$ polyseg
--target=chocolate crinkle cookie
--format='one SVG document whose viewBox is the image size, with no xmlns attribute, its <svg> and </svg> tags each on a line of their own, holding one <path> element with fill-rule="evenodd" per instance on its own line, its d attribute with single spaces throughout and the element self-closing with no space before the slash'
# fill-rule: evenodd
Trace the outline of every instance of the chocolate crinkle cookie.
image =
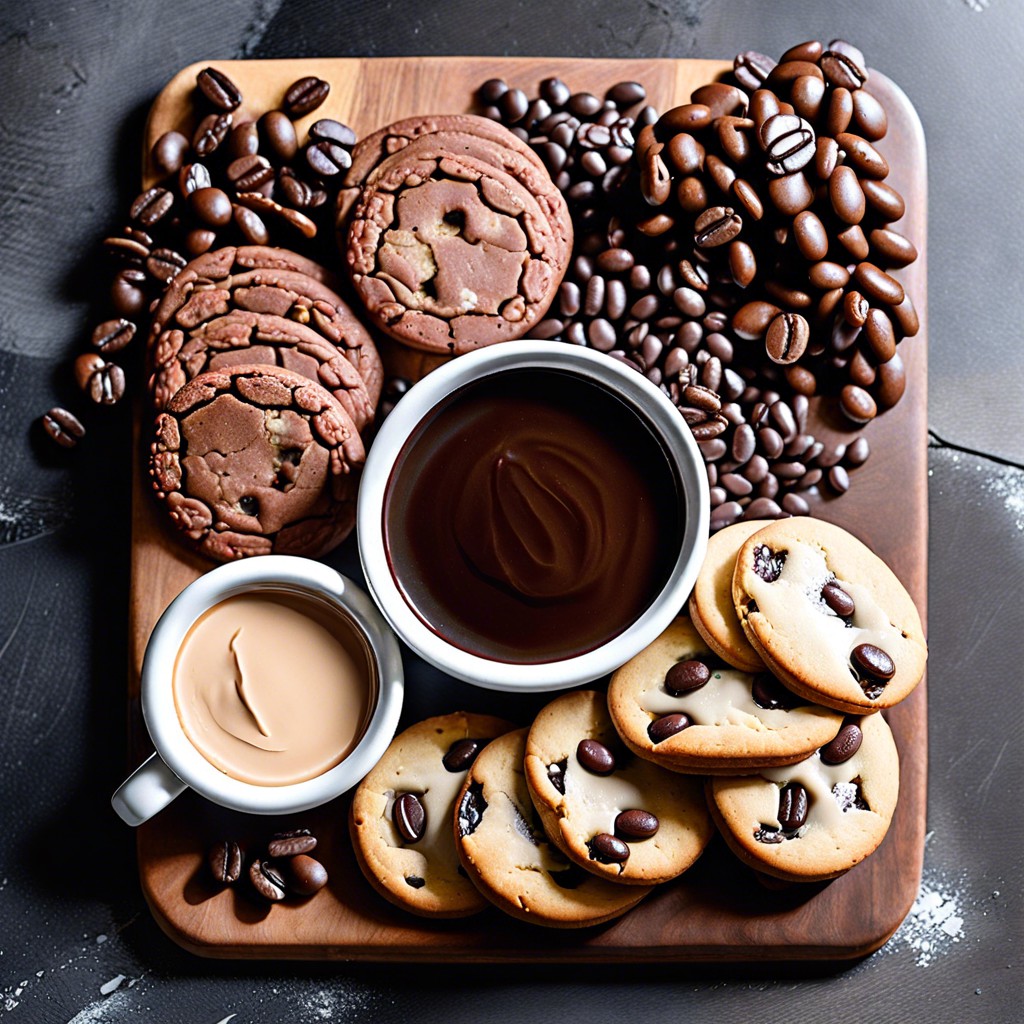
<svg viewBox="0 0 1024 1024">
<path fill-rule="evenodd" d="M 337 399 L 322 386 L 293 371 L 269 365 L 243 365 L 201 373 L 177 392 L 157 416 L 148 465 L 153 484 L 173 523 L 206 555 L 224 561 L 257 554 L 282 553 L 318 556 L 338 545 L 354 527 L 356 488 L 365 453 L 356 425 Z"/>
<path fill-rule="evenodd" d="M 389 126 L 360 143 L 354 154 L 349 190 L 341 195 L 339 215 L 343 222 L 352 208 L 345 231 L 346 257 L 354 286 L 374 322 L 401 343 L 426 351 L 458 354 L 501 341 L 522 337 L 545 313 L 564 275 L 572 245 L 572 226 L 564 200 L 540 160 L 513 134 L 486 119 L 466 115 L 426 117 Z M 351 206 L 356 190 L 360 199 Z"/>
</svg>

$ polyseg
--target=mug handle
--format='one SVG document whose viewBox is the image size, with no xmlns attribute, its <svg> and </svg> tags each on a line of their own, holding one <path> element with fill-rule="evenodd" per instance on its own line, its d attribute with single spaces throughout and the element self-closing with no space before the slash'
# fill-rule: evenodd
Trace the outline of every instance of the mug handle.
<svg viewBox="0 0 1024 1024">
<path fill-rule="evenodd" d="M 188 787 L 176 776 L 157 753 L 153 753 L 118 789 L 111 798 L 111 804 L 116 813 L 129 825 L 138 826 L 160 811 Z"/>
</svg>

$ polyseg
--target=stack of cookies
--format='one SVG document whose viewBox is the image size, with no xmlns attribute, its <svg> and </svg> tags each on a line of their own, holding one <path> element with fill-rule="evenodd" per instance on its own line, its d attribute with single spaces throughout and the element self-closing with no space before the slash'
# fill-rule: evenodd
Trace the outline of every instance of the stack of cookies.
<svg viewBox="0 0 1024 1024">
<path fill-rule="evenodd" d="M 153 485 L 173 524 L 203 553 L 220 561 L 270 552 L 318 556 L 339 544 L 354 527 L 356 489 L 365 454 L 361 435 L 372 423 L 383 380 L 381 361 L 370 336 L 338 294 L 333 275 L 316 263 L 288 250 L 259 246 L 232 246 L 201 255 L 178 272 L 154 311 L 149 346 L 150 394 L 156 415 L 155 437 L 150 448 L 149 468 Z"/>
<path fill-rule="evenodd" d="M 715 535 L 688 609 L 660 637 L 613 675 L 607 692 L 580 690 L 561 695 L 540 710 L 529 729 L 464 713 L 432 718 L 402 733 L 355 794 L 349 825 L 358 860 L 371 883 L 394 904 L 426 916 L 465 916 L 493 904 L 516 918 L 552 927 L 584 927 L 613 919 L 692 866 L 718 830 L 738 858 L 764 876 L 789 882 L 820 882 L 838 876 L 872 853 L 885 836 L 899 795 L 899 762 L 895 742 L 881 712 L 906 697 L 923 676 L 927 651 L 916 607 L 890 569 L 848 532 L 820 520 L 798 519 L 738 524 Z"/>
</svg>

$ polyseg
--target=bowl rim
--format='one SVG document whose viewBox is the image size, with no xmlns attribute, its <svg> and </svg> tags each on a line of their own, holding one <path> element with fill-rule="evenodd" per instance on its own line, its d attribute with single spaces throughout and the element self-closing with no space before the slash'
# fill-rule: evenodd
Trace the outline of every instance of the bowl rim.
<svg viewBox="0 0 1024 1024">
<path fill-rule="evenodd" d="M 357 503 L 357 544 L 367 588 L 395 633 L 420 657 L 453 677 L 484 688 L 512 692 L 545 692 L 587 683 L 611 673 L 653 641 L 683 609 L 705 556 L 709 529 L 708 485 L 704 462 L 689 428 L 667 395 L 640 373 L 603 353 L 566 343 L 528 340 L 503 342 L 462 355 L 435 369 L 409 389 L 382 425 L 372 443 L 363 472 Z M 550 369 L 567 371 L 610 390 L 634 409 L 654 432 L 674 468 L 684 497 L 685 521 L 677 558 L 662 588 L 639 618 L 598 648 L 559 661 L 522 663 L 493 660 L 461 649 L 431 630 L 410 607 L 394 579 L 384 547 L 383 503 L 395 461 L 414 429 L 445 399 L 464 386 L 488 376 L 515 369 Z"/>
</svg>

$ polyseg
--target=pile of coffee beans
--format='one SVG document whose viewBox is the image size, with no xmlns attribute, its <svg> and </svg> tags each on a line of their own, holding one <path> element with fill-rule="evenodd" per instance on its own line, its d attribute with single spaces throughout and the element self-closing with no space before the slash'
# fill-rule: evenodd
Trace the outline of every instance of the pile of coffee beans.
<svg viewBox="0 0 1024 1024">
<path fill-rule="evenodd" d="M 568 198 L 576 233 L 575 256 L 555 304 L 530 335 L 588 345 L 636 368 L 669 395 L 690 425 L 706 460 L 711 493 L 713 530 L 738 520 L 808 513 L 821 485 L 836 496 L 850 488 L 849 472 L 870 454 L 865 437 L 828 445 L 808 432 L 809 397 L 829 394 L 851 425 L 863 424 L 900 399 L 907 379 L 895 345 L 918 328 L 912 302 L 889 272 L 917 257 L 913 245 L 889 226 L 903 213 L 903 199 L 881 180 L 888 168 L 872 144 L 886 132 L 885 111 L 854 79 L 864 66 L 858 50 L 838 42 L 797 46 L 778 63 L 749 52 L 736 58 L 733 82 L 712 82 L 695 91 L 689 103 L 659 115 L 649 106 L 630 114 L 647 96 L 639 83 L 618 83 L 603 98 L 572 91 L 557 78 L 543 81 L 535 100 L 497 79 L 482 84 L 476 95 L 481 112 L 504 123 L 535 148 Z"/>
<path fill-rule="evenodd" d="M 127 347 L 172 278 L 193 258 L 215 247 L 233 244 L 277 244 L 299 249 L 311 258 L 334 263 L 333 202 L 340 181 L 349 166 L 356 136 L 350 127 L 326 117 L 311 123 L 305 141 L 299 139 L 294 122 L 317 109 L 329 95 L 330 83 L 311 75 L 295 82 L 284 92 L 279 109 L 245 112 L 243 95 L 227 75 L 213 67 L 197 74 L 193 131 L 189 135 L 175 129 L 159 137 L 150 154 L 150 169 L 159 180 L 130 203 L 126 225 L 103 241 L 101 248 L 112 269 L 107 308 L 109 315 L 91 333 L 89 349 L 74 364 L 75 378 L 84 395 L 95 404 L 111 405 L 123 399 L 126 389 L 125 373 L 110 357 Z M 86 434 L 80 419 L 66 409 L 54 408 L 41 419 L 44 431 L 60 446 L 71 447 Z"/>
<path fill-rule="evenodd" d="M 320 862 L 310 855 L 317 845 L 317 839 L 307 828 L 275 833 L 264 848 L 246 864 L 246 854 L 241 844 L 231 839 L 223 839 L 214 843 L 207 852 L 207 863 L 213 880 L 222 885 L 231 885 L 245 878 L 256 895 L 270 902 L 279 902 L 290 895 L 305 898 L 313 895 L 326 885 L 328 878 L 326 870 Z"/>
</svg>

